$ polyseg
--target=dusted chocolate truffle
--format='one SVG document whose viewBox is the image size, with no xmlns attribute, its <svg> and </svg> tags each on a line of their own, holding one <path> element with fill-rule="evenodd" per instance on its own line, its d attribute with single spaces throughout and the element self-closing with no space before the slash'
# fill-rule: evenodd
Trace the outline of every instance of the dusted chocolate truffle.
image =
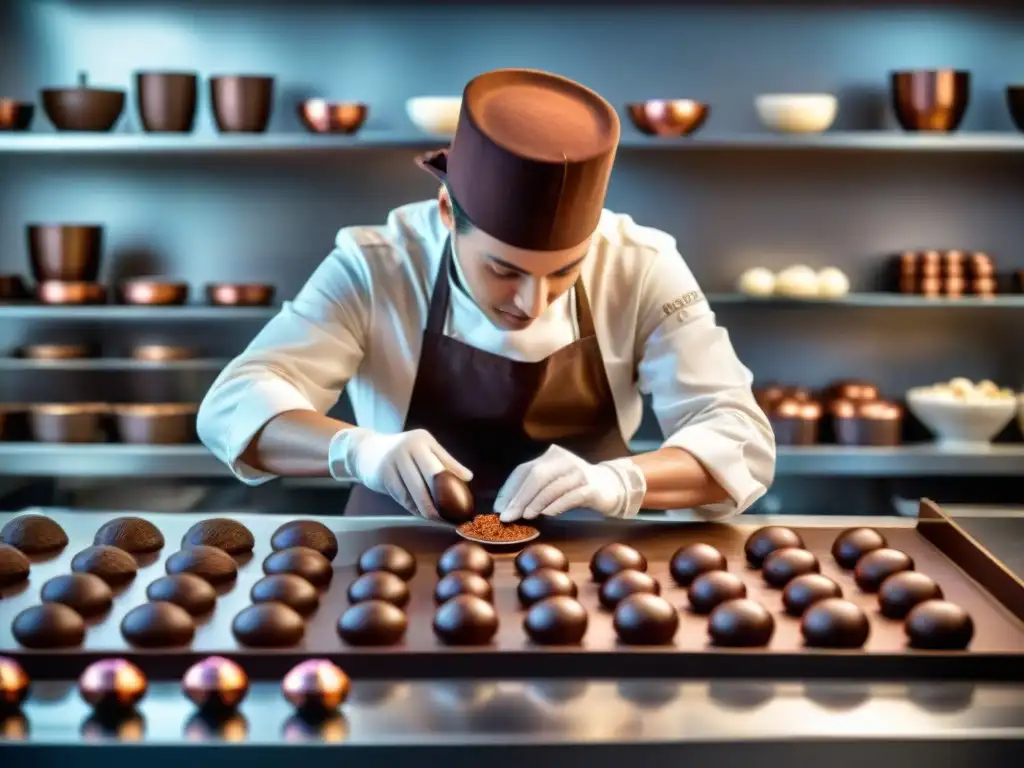
<svg viewBox="0 0 1024 768">
<path fill-rule="evenodd" d="M 796 548 L 784 548 L 774 551 L 764 559 L 762 573 L 765 582 L 772 587 L 783 588 L 789 581 L 798 576 L 811 573 L 816 573 L 820 571 L 820 567 L 817 557 L 807 550 Z"/>
<path fill-rule="evenodd" d="M 329 584 L 333 576 L 334 572 L 330 562 L 327 558 L 315 550 L 305 547 L 294 547 L 274 552 L 265 559 L 263 565 L 263 572 L 268 575 L 289 573 L 302 577 L 316 587 L 324 587 Z"/>
<path fill-rule="evenodd" d="M 329 561 L 333 561 L 338 552 L 338 542 L 334 533 L 325 524 L 312 520 L 300 520 L 288 522 L 282 525 L 271 535 L 271 546 L 274 551 L 283 550 L 299 546 L 315 550 L 325 557 Z"/>
<path fill-rule="evenodd" d="M 385 571 L 377 571 L 361 575 L 350 584 L 347 591 L 347 596 L 350 604 L 376 599 L 383 600 L 401 608 L 405 607 L 410 599 L 410 593 L 406 582 L 396 575 Z"/>
<path fill-rule="evenodd" d="M 708 631 L 713 644 L 722 647 L 758 647 L 767 645 L 772 637 L 775 625 L 773 617 L 761 604 L 749 599 L 736 599 L 718 605 L 709 616 Z"/>
<path fill-rule="evenodd" d="M 600 585 L 599 598 L 601 605 L 608 610 L 613 610 L 621 600 L 633 594 L 644 593 L 660 595 L 660 586 L 654 578 L 645 572 L 628 569 L 618 572 Z"/>
<path fill-rule="evenodd" d="M 915 571 L 902 571 L 891 576 L 883 581 L 878 593 L 881 613 L 889 619 L 904 619 L 913 607 L 927 600 L 940 600 L 944 597 L 941 588 L 930 577 Z"/>
<path fill-rule="evenodd" d="M 842 597 L 842 589 L 835 581 L 816 572 L 795 577 L 787 584 L 783 593 L 783 603 L 788 614 L 795 617 L 801 617 L 811 605 L 825 599 Z"/>
<path fill-rule="evenodd" d="M 546 568 L 535 571 L 521 580 L 517 589 L 517 595 L 522 607 L 529 607 L 535 603 L 550 597 L 561 596 L 576 598 L 578 593 L 577 586 L 567 573 L 559 570 Z"/>
<path fill-rule="evenodd" d="M 548 597 L 534 604 L 527 613 L 524 620 L 524 630 L 533 642 L 542 645 L 574 645 L 580 643 L 586 632 L 588 621 L 587 611 L 577 600 L 564 596 Z"/>
<path fill-rule="evenodd" d="M 137 565 L 135 560 L 128 552 L 112 546 L 101 545 L 88 547 L 75 555 L 71 562 L 71 571 L 78 573 L 91 573 L 97 576 L 113 587 L 122 586 L 132 581 L 137 573 Z"/>
<path fill-rule="evenodd" d="M 315 587 L 302 577 L 292 574 L 276 574 L 264 577 L 254 584 L 250 593 L 250 598 L 253 603 L 280 602 L 288 606 L 303 616 L 307 616 L 316 610 L 319 606 L 319 593 Z"/>
<path fill-rule="evenodd" d="M 411 580 L 415 574 L 417 566 L 416 561 L 412 554 L 402 547 L 392 544 L 377 544 L 363 552 L 358 561 L 357 567 L 360 574 L 375 571 L 387 571 L 395 574 L 406 581 Z"/>
<path fill-rule="evenodd" d="M 915 565 L 913 559 L 902 551 L 886 548 L 875 550 L 861 557 L 857 564 L 855 571 L 855 581 L 862 591 L 872 593 L 877 591 L 885 580 L 893 574 L 903 571 L 914 570 Z"/>
<path fill-rule="evenodd" d="M 117 547 L 131 554 L 147 554 L 157 552 L 162 549 L 165 543 L 165 539 L 157 527 L 148 521 L 139 517 L 120 517 L 103 524 L 96 533 L 93 540 L 94 545 L 103 545 Z"/>
<path fill-rule="evenodd" d="M 146 592 L 147 599 L 156 602 L 168 602 L 179 606 L 193 616 L 200 616 L 212 611 L 216 603 L 216 592 L 211 584 L 202 578 L 191 573 L 181 573 L 159 578 L 148 585 Z"/>
<path fill-rule="evenodd" d="M 864 527 L 845 529 L 834 541 L 831 552 L 837 564 L 846 569 L 853 569 L 861 557 L 868 553 L 888 546 L 885 537 L 875 529 Z"/>
<path fill-rule="evenodd" d="M 973 620 L 965 610 L 956 604 L 942 600 L 927 600 L 914 607 L 906 617 L 905 629 L 911 648 L 931 650 L 962 650 L 967 648 L 973 638 L 974 630 Z"/>
<path fill-rule="evenodd" d="M 680 549 L 673 554 L 669 566 L 672 578 L 680 586 L 689 587 L 696 578 L 704 573 L 720 570 L 727 570 L 727 559 L 716 547 L 703 543 L 696 543 Z"/>
<path fill-rule="evenodd" d="M 475 511 L 474 499 L 468 485 L 453 473 L 447 470 L 443 470 L 432 477 L 430 485 L 431 495 L 438 513 L 445 521 L 458 525 L 468 521 L 474 517 Z"/>
<path fill-rule="evenodd" d="M 662 597 L 645 593 L 638 593 L 621 600 L 615 610 L 613 624 L 619 639 L 624 643 L 632 645 L 659 645 L 669 643 L 674 637 L 679 625 L 679 618 L 675 608 Z"/>
<path fill-rule="evenodd" d="M 492 603 L 472 595 L 458 595 L 437 608 L 433 622 L 434 634 L 446 645 L 484 645 L 491 641 L 498 628 L 498 615 Z"/>
<path fill-rule="evenodd" d="M 469 542 L 460 542 L 449 547 L 443 552 L 437 564 L 437 576 L 442 577 L 454 571 L 461 570 L 473 571 L 486 578 L 490 578 L 494 571 L 494 561 L 490 554 L 480 545 Z"/>
<path fill-rule="evenodd" d="M 30 572 L 31 564 L 26 555 L 14 547 L 6 544 L 0 544 L 0 588 L 17 584 L 27 579 Z"/>
<path fill-rule="evenodd" d="M 367 600 L 351 606 L 340 617 L 337 628 L 339 634 L 346 643 L 353 646 L 386 646 L 395 644 L 403 638 L 407 627 L 407 618 L 405 613 L 392 603 L 381 600 Z"/>
<path fill-rule="evenodd" d="M 646 572 L 648 564 L 644 555 L 634 548 L 623 543 L 610 543 L 597 550 L 592 557 L 590 563 L 590 569 L 592 577 L 595 582 L 602 583 L 620 571 L 629 569 Z"/>
<path fill-rule="evenodd" d="M 474 595 L 488 601 L 493 601 L 493 588 L 490 582 L 480 574 L 470 571 L 452 571 L 439 580 L 435 588 L 435 602 L 439 605 L 460 594 L 467 594 Z"/>
<path fill-rule="evenodd" d="M 746 597 L 747 593 L 746 586 L 740 577 L 733 573 L 725 571 L 712 571 L 699 576 L 691 585 L 687 593 L 691 609 L 694 613 L 703 614 L 708 614 L 720 604 L 727 601 Z"/>
<path fill-rule="evenodd" d="M 166 648 L 180 646 L 189 644 L 194 636 L 195 626 L 191 615 L 184 608 L 169 602 L 149 602 L 135 607 L 126 614 L 121 623 L 121 634 L 133 645 L 145 648 Z"/>
<path fill-rule="evenodd" d="M 870 629 L 868 618 L 857 605 L 847 600 L 835 598 L 827 598 L 812 605 L 804 614 L 801 624 L 801 632 L 807 645 L 812 647 L 831 648 L 859 648 L 865 643 L 869 635 Z"/>
<path fill-rule="evenodd" d="M 44 602 L 61 603 L 73 609 L 85 619 L 103 614 L 110 609 L 113 599 L 113 593 L 109 585 L 96 575 L 85 573 L 71 573 L 53 577 L 44 584 L 40 593 L 40 599 Z"/>
<path fill-rule="evenodd" d="M 302 715 L 312 718 L 318 718 L 335 711 L 347 699 L 351 686 L 350 680 L 344 672 L 330 661 L 321 659 L 310 659 L 295 666 L 284 677 L 282 683 L 282 694 Z"/>
<path fill-rule="evenodd" d="M 51 519 L 42 515 L 34 514 L 25 514 L 14 518 L 6 523 L 0 531 L 0 542 L 10 545 L 26 554 L 45 554 L 62 550 L 68 543 L 68 536 L 61 526 Z"/>
<path fill-rule="evenodd" d="M 231 555 L 238 555 L 251 552 L 256 544 L 253 535 L 242 523 L 226 518 L 214 518 L 201 521 L 190 527 L 183 537 L 181 544 L 182 548 L 200 546 L 216 547 Z"/>
<path fill-rule="evenodd" d="M 245 646 L 261 648 L 278 647 L 289 647 L 298 643 L 304 635 L 305 623 L 300 614 L 282 603 L 269 602 L 250 605 L 235 616 L 232 622 L 232 631 L 238 642 Z"/>
<path fill-rule="evenodd" d="M 210 546 L 197 545 L 183 549 L 171 555 L 165 563 L 165 568 L 168 574 L 190 573 L 202 578 L 214 586 L 234 581 L 237 576 L 237 565 L 233 558 L 223 550 Z"/>
<path fill-rule="evenodd" d="M 219 656 L 210 656 L 192 665 L 186 672 L 182 679 L 182 688 L 187 698 L 203 711 L 213 715 L 221 716 L 234 711 L 247 695 L 249 683 L 246 673 L 235 661 Z"/>
<path fill-rule="evenodd" d="M 65 648 L 78 646 L 82 643 L 85 633 L 85 624 L 81 615 L 69 607 L 59 603 L 44 603 L 23 610 L 15 618 L 12 624 L 12 634 L 21 645 L 28 648 L 39 649 Z"/>
<path fill-rule="evenodd" d="M 0 656 L 0 715 L 16 711 L 27 697 L 30 687 L 30 680 L 20 665 L 13 659 L 6 657 Z"/>
<path fill-rule="evenodd" d="M 515 557 L 515 568 L 518 575 L 522 578 L 542 569 L 547 568 L 567 572 L 569 568 L 569 561 L 565 554 L 555 546 L 543 543 L 530 545 Z"/>
<path fill-rule="evenodd" d="M 148 687 L 146 677 L 136 665 L 124 659 L 104 659 L 90 664 L 79 677 L 78 686 L 80 694 L 84 701 L 95 709 L 112 713 L 130 711 L 145 695 Z"/>
<path fill-rule="evenodd" d="M 749 564 L 755 568 L 761 568 L 768 555 L 779 549 L 791 547 L 800 548 L 805 547 L 802 539 L 796 532 L 789 528 L 778 526 L 766 526 L 757 530 L 749 536 L 745 544 L 745 555 Z"/>
</svg>

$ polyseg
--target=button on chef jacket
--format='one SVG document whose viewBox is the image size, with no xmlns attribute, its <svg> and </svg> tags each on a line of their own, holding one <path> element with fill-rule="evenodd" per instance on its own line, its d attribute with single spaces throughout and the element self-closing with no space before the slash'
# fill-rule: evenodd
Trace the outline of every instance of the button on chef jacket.
<svg viewBox="0 0 1024 768">
<path fill-rule="evenodd" d="M 386 434 L 402 431 L 413 388 L 432 289 L 447 235 L 436 199 L 395 208 L 382 227 L 346 227 L 338 232 L 334 249 L 300 290 L 219 375 L 201 405 L 197 425 L 200 439 L 241 481 L 255 486 L 275 476 L 252 468 L 238 458 L 258 431 L 273 417 L 290 410 L 329 411 L 344 389 L 350 399 L 358 425 Z M 636 224 L 629 216 L 604 211 L 581 272 L 592 307 L 595 328 L 624 439 L 631 440 L 642 420 L 642 394 L 649 394 L 667 446 L 677 446 L 693 454 L 729 495 L 729 500 L 694 510 L 703 519 L 723 519 L 742 512 L 765 492 L 774 475 L 775 445 L 771 426 L 752 396 L 752 373 L 738 360 L 725 329 L 716 326 L 715 317 L 669 234 Z M 574 290 L 560 297 L 526 330 L 509 331 L 497 328 L 482 314 L 470 296 L 454 281 L 445 334 L 487 352 L 522 361 L 538 361 L 577 339 Z M 472 470 L 472 456 L 455 456 Z"/>
</svg>

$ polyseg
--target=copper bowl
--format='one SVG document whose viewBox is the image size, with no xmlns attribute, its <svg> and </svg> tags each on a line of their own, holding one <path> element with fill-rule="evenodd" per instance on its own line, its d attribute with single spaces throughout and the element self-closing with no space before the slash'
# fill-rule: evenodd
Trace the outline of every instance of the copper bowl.
<svg viewBox="0 0 1024 768">
<path fill-rule="evenodd" d="M 32 440 L 45 443 L 83 443 L 102 442 L 103 438 L 102 430 L 104 418 L 109 412 L 109 405 L 96 403 L 68 403 L 64 404 L 34 404 L 29 406 L 29 424 Z"/>
<path fill-rule="evenodd" d="M 98 283 L 86 282 L 44 281 L 37 285 L 37 298 L 45 304 L 72 305 L 102 304 L 107 302 L 107 287 Z"/>
<path fill-rule="evenodd" d="M 833 418 L 833 426 L 836 442 L 848 446 L 896 446 L 902 443 L 903 408 L 899 404 L 881 400 L 856 402 L 847 400 L 837 400 L 832 403 L 830 410 Z"/>
<path fill-rule="evenodd" d="M 0 131 L 19 132 L 28 130 L 34 114 L 35 106 L 31 103 L 18 101 L 13 99 L 3 98 L 0 102 Z"/>
<path fill-rule="evenodd" d="M 140 345 L 132 349 L 131 354 L 132 359 L 149 362 L 166 362 L 193 359 L 198 358 L 198 353 L 191 348 L 169 345 L 147 344 L 149 345 Z"/>
<path fill-rule="evenodd" d="M 274 299 L 275 288 L 272 284 L 244 283 L 214 283 L 206 286 L 206 294 L 208 302 L 213 305 L 224 306 L 269 306 Z"/>
<path fill-rule="evenodd" d="M 300 103 L 297 108 L 298 115 L 305 128 L 312 133 L 327 134 L 353 134 L 361 128 L 368 115 L 368 106 L 362 103 L 348 102 L 331 103 L 323 99 L 316 98 L 306 100 Z"/>
<path fill-rule="evenodd" d="M 970 72 L 959 70 L 942 69 L 895 72 L 891 72 L 891 95 L 895 114 L 901 126 L 908 131 L 951 132 L 957 130 L 965 114 L 968 105 L 970 92 Z"/>
<path fill-rule="evenodd" d="M 194 442 L 196 438 L 196 416 L 198 412 L 198 405 L 189 403 L 172 403 L 170 404 L 125 404 L 112 406 L 117 436 L 120 441 L 129 444 L 180 444 Z"/>
<path fill-rule="evenodd" d="M 273 104 L 274 78 L 269 76 L 247 75 L 217 76 L 210 79 L 211 95 L 215 121 L 219 131 L 226 132 L 261 133 L 267 129 Z"/>
<path fill-rule="evenodd" d="M 37 224 L 26 226 L 27 244 L 33 277 L 39 282 L 53 280 L 79 282 L 95 282 L 99 276 L 104 230 L 103 225 L 91 224 Z"/>
<path fill-rule="evenodd" d="M 192 131 L 197 105 L 198 76 L 194 73 L 160 72 L 138 72 L 135 76 L 139 115 L 144 130 L 148 132 L 187 133 Z"/>
<path fill-rule="evenodd" d="M 23 278 L 19 275 L 13 274 L 2 274 L 0 277 L 0 301 L 13 301 L 24 300 L 30 297 L 30 293 Z"/>
<path fill-rule="evenodd" d="M 145 279 L 133 279 L 120 283 L 117 290 L 119 301 L 124 304 L 135 305 L 181 305 L 187 303 L 189 291 L 189 285 L 184 282 L 168 282 Z"/>
<path fill-rule="evenodd" d="M 1011 117 L 1015 125 L 1019 131 L 1024 132 L 1024 85 L 1012 85 L 1007 87 L 1006 92 L 1007 102 Z"/>
<path fill-rule="evenodd" d="M 32 344 L 21 347 L 19 351 L 19 356 L 26 359 L 55 361 L 65 360 L 93 358 L 98 356 L 98 351 L 94 346 L 85 344 Z"/>
<path fill-rule="evenodd" d="M 709 105 L 688 99 L 679 99 L 663 100 L 659 99 L 627 104 L 628 113 L 635 126 L 645 134 L 666 137 L 679 137 L 691 135 L 703 125 L 709 113 Z"/>
<path fill-rule="evenodd" d="M 61 131 L 110 132 L 123 112 L 126 94 L 123 90 L 87 88 L 87 76 L 80 72 L 78 86 L 73 88 L 50 88 L 41 90 L 43 108 L 54 127 Z"/>
</svg>

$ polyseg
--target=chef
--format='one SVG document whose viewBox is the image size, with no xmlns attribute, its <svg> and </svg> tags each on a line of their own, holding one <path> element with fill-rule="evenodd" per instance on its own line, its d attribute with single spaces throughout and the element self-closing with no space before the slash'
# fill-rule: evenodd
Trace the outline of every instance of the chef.
<svg viewBox="0 0 1024 768">
<path fill-rule="evenodd" d="M 691 509 L 707 520 L 739 515 L 765 492 L 774 475 L 775 448 L 772 430 L 750 391 L 752 381 L 670 236 L 603 208 L 621 127 L 616 112 L 601 96 L 570 80 L 536 70 L 504 69 L 479 75 L 465 87 L 457 130 L 449 148 L 417 159 L 439 182 L 438 198 L 392 210 L 383 226 L 341 228 L 334 249 L 299 292 L 219 376 L 201 404 L 197 429 L 204 444 L 244 482 L 254 486 L 279 476 L 325 476 L 356 481 L 344 514 L 377 515 L 407 512 L 438 520 L 430 489 L 432 476 L 446 469 L 471 484 L 478 512 L 496 511 L 507 522 L 587 508 L 613 518 L 632 518 L 641 510 Z M 658 450 L 632 456 L 627 443 L 642 421 L 642 394 L 648 394 L 665 438 Z M 325 416 L 344 389 L 352 401 L 356 425 Z"/>
</svg>

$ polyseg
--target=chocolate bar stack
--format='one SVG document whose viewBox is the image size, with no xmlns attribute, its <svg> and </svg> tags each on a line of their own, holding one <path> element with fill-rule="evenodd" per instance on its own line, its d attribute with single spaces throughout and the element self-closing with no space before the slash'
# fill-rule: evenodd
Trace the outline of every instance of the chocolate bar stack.
<svg viewBox="0 0 1024 768">
<path fill-rule="evenodd" d="M 960 250 L 904 251 L 899 258 L 899 289 L 901 293 L 920 295 L 937 298 L 958 298 L 967 294 L 991 298 L 998 292 L 994 264 L 990 255 L 983 252 L 967 252 Z"/>
</svg>

